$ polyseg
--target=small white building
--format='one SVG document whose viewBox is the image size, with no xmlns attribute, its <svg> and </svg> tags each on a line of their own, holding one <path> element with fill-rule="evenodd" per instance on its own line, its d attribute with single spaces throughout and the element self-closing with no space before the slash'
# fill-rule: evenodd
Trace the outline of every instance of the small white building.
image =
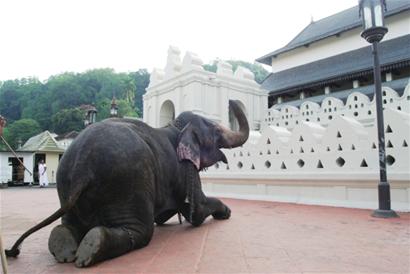
<svg viewBox="0 0 410 274">
<path fill-rule="evenodd" d="M 12 182 L 15 184 L 24 184 L 38 182 L 38 164 L 40 160 L 44 160 L 47 166 L 47 175 L 50 183 L 55 183 L 58 165 L 61 157 L 64 152 L 64 148 L 59 146 L 55 138 L 55 134 L 45 131 L 28 139 L 22 147 L 16 150 L 17 157 L 21 160 L 28 171 L 24 169 L 24 168 L 16 158 L 10 151 L 0 151 L 0 183 L 5 183 Z"/>
<path fill-rule="evenodd" d="M 16 153 L 21 162 L 26 166 L 29 171 L 25 170 L 18 161 L 14 154 L 8 151 L 0 151 L 0 184 L 6 184 L 9 182 L 16 182 L 21 184 L 26 183 L 33 183 L 33 170 L 34 154 L 31 152 L 24 152 L 18 151 Z"/>
<path fill-rule="evenodd" d="M 236 127 L 236 120 L 232 118 L 228 111 L 228 103 L 230 99 L 239 100 L 250 124 L 251 129 L 260 129 L 261 122 L 263 118 L 267 104 L 267 93 L 255 82 L 253 73 L 246 68 L 240 67 L 234 72 L 231 65 L 222 61 L 218 63 L 216 73 L 205 71 L 202 66 L 203 62 L 197 55 L 191 52 L 187 52 L 181 62 L 179 49 L 171 46 L 168 51 L 167 63 L 164 70 L 156 69 L 151 73 L 150 83 L 146 93 L 143 97 L 144 103 L 144 112 L 143 117 L 145 122 L 154 127 L 161 127 L 166 125 L 180 113 L 188 110 L 235 129 Z"/>
<path fill-rule="evenodd" d="M 78 135 L 79 133 L 76 131 L 72 131 L 64 134 L 61 134 L 57 136 L 54 137 L 57 143 L 57 145 L 65 150 L 70 146 L 73 141 Z"/>
</svg>

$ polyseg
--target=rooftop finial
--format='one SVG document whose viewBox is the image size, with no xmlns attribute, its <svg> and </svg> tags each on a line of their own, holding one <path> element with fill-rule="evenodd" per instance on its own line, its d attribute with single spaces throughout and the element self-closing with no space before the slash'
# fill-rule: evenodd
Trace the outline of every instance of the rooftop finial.
<svg viewBox="0 0 410 274">
<path fill-rule="evenodd" d="M 111 104 L 110 113 L 110 117 L 118 117 L 118 106 L 116 101 L 115 92 L 114 90 L 112 99 Z"/>
</svg>

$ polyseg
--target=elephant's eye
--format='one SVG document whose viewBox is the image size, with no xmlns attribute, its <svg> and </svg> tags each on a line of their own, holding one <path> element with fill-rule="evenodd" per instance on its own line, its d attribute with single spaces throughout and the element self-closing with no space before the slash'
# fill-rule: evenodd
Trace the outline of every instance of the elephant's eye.
<svg viewBox="0 0 410 274">
<path fill-rule="evenodd" d="M 195 140 L 201 147 L 202 144 L 201 139 L 197 132 L 195 131 L 193 131 L 193 135 L 195 139 Z"/>
<path fill-rule="evenodd" d="M 217 128 L 215 132 L 215 141 L 217 141 L 217 142 L 221 140 L 223 136 L 222 137 L 223 133 L 222 130 L 218 128 Z"/>
</svg>

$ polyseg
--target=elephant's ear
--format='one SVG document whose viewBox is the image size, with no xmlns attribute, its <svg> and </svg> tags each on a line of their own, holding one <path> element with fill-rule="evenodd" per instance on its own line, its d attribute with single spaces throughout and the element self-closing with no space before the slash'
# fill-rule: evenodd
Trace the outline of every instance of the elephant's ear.
<svg viewBox="0 0 410 274">
<path fill-rule="evenodd" d="M 177 153 L 179 161 L 188 160 L 192 162 L 199 171 L 200 167 L 200 150 L 199 141 L 197 136 L 191 123 L 188 123 L 181 132 L 179 137 L 177 149 Z"/>
</svg>

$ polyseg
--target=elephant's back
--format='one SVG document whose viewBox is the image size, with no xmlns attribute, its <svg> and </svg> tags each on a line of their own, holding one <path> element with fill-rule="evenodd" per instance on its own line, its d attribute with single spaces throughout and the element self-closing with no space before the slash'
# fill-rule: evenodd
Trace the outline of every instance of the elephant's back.
<svg viewBox="0 0 410 274">
<path fill-rule="evenodd" d="M 74 189 L 78 188 L 78 184 L 87 184 L 86 191 L 82 197 L 97 203 L 114 202 L 118 200 L 131 199 L 136 192 L 146 192 L 148 197 L 154 195 L 154 171 L 157 165 L 156 161 L 149 146 L 142 135 L 135 128 L 132 124 L 113 121 L 107 121 L 92 125 L 83 131 L 73 142 L 67 150 L 61 160 L 60 166 L 57 175 L 57 185 L 60 198 L 62 202 L 67 199 Z"/>
</svg>

